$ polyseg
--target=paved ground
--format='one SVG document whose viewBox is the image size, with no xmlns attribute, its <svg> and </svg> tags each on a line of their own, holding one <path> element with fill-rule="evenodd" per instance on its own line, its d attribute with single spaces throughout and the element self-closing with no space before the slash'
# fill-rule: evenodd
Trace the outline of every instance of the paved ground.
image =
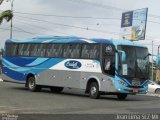
<svg viewBox="0 0 160 120">
<path fill-rule="evenodd" d="M 27 114 L 31 113 L 56 114 L 110 114 L 131 113 L 159 113 L 160 109 L 160 99 L 159 97 L 140 95 L 136 95 L 128 96 L 128 98 L 124 101 L 120 101 L 114 96 L 102 96 L 101 99 L 96 100 L 90 98 L 86 95 L 84 95 L 82 91 L 75 89 L 66 89 L 60 94 L 55 94 L 51 93 L 48 89 L 45 89 L 41 92 L 31 92 L 24 88 L 24 85 L 20 84 L 1 82 L 0 83 L 0 113 L 10 112 L 11 113 L 23 113 Z"/>
</svg>

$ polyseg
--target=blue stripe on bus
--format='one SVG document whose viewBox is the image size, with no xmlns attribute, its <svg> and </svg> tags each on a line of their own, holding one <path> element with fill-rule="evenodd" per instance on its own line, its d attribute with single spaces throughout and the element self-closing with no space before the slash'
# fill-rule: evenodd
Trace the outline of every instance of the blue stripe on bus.
<svg viewBox="0 0 160 120">
<path fill-rule="evenodd" d="M 47 62 L 45 61 L 51 58 L 38 58 L 36 59 L 31 63 L 30 63 L 25 66 L 35 66 L 41 64 L 43 64 L 43 62 Z"/>
<path fill-rule="evenodd" d="M 19 73 L 21 72 L 14 71 L 6 67 L 4 67 L 3 69 L 3 73 L 4 71 L 6 74 L 4 74 L 12 79 L 22 81 L 26 80 L 25 79 L 24 73 Z M 6 72 L 7 72 L 8 73 L 6 73 Z"/>
<path fill-rule="evenodd" d="M 3 59 L 7 59 L 5 60 L 9 61 L 14 64 L 18 66 L 26 66 L 24 65 L 29 64 L 36 60 L 38 58 L 30 57 L 24 57 L 18 56 L 20 57 L 16 56 L 18 57 L 3 57 Z M 17 61 L 18 59 L 18 63 Z"/>
<path fill-rule="evenodd" d="M 17 80 L 23 80 L 25 79 L 24 74 L 35 73 L 33 74 L 38 74 L 46 70 L 49 70 L 47 69 L 59 63 L 65 59 L 53 58 L 48 60 L 47 59 L 44 63 L 43 61 L 43 64 L 36 65 L 36 69 L 32 70 L 34 69 L 28 68 L 25 66 L 18 66 L 17 66 L 4 60 L 3 63 L 4 66 L 13 66 L 9 68 L 8 67 L 4 67 L 3 69 L 3 73 L 4 72 L 8 73 L 6 75 L 11 78 Z M 22 78 L 22 79 L 20 78 L 21 76 Z M 25 67 L 26 67 L 27 68 L 23 68 Z"/>
</svg>

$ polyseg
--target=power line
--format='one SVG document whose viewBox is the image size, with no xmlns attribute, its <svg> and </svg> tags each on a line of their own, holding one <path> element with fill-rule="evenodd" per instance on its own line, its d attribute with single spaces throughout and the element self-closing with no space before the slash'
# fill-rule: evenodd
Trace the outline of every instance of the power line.
<svg viewBox="0 0 160 120">
<path fill-rule="evenodd" d="M 61 26 L 74 28 L 79 29 L 90 31 L 98 32 L 102 33 L 109 34 L 119 35 L 119 33 L 111 32 L 103 31 L 95 29 L 92 29 L 87 27 L 83 27 L 70 25 L 58 23 L 56 23 L 44 20 L 37 19 L 29 17 L 19 16 L 16 17 L 24 18 L 37 21 L 44 22 L 51 24 L 57 25 Z"/>
<path fill-rule="evenodd" d="M 36 35 L 41 35 L 39 33 L 35 33 L 26 31 L 20 28 L 12 26 L 14 27 L 12 28 L 16 28 L 18 30 L 12 30 L 15 32 L 21 32 L 33 35 L 35 36 Z M 11 29 L 5 28 L 0 28 L 0 30 L 9 31 Z"/>
<path fill-rule="evenodd" d="M 76 28 L 80 29 L 93 31 L 97 32 L 106 33 L 104 34 L 109 34 L 120 35 L 120 33 L 112 32 L 108 32 L 94 29 L 92 29 L 85 27 L 87 28 L 77 26 L 73 26 L 64 24 L 49 22 L 51 21 L 41 20 L 37 19 L 28 17 L 19 16 L 17 17 L 21 17 L 29 19 L 36 21 L 42 22 L 46 22 L 50 24 L 54 24 L 63 26 L 68 27 Z M 151 36 L 146 36 L 153 40 L 157 40 Z M 40 26 L 39 26 L 35 26 L 37 27 L 44 28 Z M 63 33 L 61 32 L 59 33 L 65 34 L 67 33 Z M 56 30 L 55 32 L 57 32 Z M 68 33 L 67 35 L 69 35 Z M 31 24 L 30 23 L 30 25 L 31 25 Z"/>
<path fill-rule="evenodd" d="M 113 10 L 125 12 L 126 11 L 131 11 L 133 10 L 129 10 L 121 8 L 111 6 L 107 5 L 98 4 L 96 3 L 90 3 L 86 1 L 83 0 L 83 3 L 84 2 L 88 4 L 89 5 L 95 6 L 96 7 L 100 7 L 106 9 L 113 9 Z M 149 14 L 148 16 L 155 18 L 160 18 L 160 16 L 159 15 Z M 68 17 L 70 16 L 66 16 L 54 15 L 48 15 L 42 14 L 45 16 L 51 16 L 64 17 Z M 93 17 L 95 19 L 105 19 L 107 18 L 103 18 Z M 69 0 L 73 2 L 77 2 L 79 1 L 77 0 Z M 15 12 L 13 13 L 18 13 L 27 14 L 29 13 Z M 41 14 L 31 14 L 34 15 L 43 15 Z M 75 18 L 84 18 L 82 17 L 72 17 Z M 82 0 L 81 1 L 79 0 L 81 3 L 82 1 Z M 2 10 L 0 10 L 0 11 L 4 11 Z M 87 16 L 86 18 L 88 18 Z"/>
<path fill-rule="evenodd" d="M 91 2 L 93 3 L 87 1 L 81 0 L 69 0 L 73 2 L 78 2 L 79 3 L 84 2 L 86 6 L 88 3 L 88 5 L 97 7 L 105 9 L 112 9 L 118 11 L 127 11 L 124 9 L 120 8 L 107 5 L 97 4 L 99 3 L 95 3 Z"/>
<path fill-rule="evenodd" d="M 15 32 L 21 32 L 30 34 L 35 35 L 34 33 L 28 32 L 16 27 L 12 27 L 17 29 L 19 30 L 12 30 Z M 4 28 L 0 28 L 2 30 L 9 31 L 11 29 Z"/>
<path fill-rule="evenodd" d="M 94 17 L 80 16 L 69 16 L 59 15 L 51 14 L 53 15 L 49 14 L 51 15 L 47 14 L 43 14 L 35 13 L 19 12 L 15 12 L 13 13 L 22 14 L 33 15 L 40 16 L 44 16 L 57 17 L 68 18 L 81 19 L 96 19 L 109 20 L 116 20 L 120 21 L 121 19 L 122 18 L 118 18 L 104 17 Z M 146 21 L 152 23 L 156 24 L 160 24 L 160 22 L 153 21 L 149 20 Z M 133 19 L 136 20 L 140 20 L 141 22 L 141 19 Z"/>
<path fill-rule="evenodd" d="M 5 31 L 5 29 L 9 29 L 11 27 L 7 26 L 9 27 L 1 28 L 0 26 L 0 28 L 2 31 L 0 32 Z"/>
<path fill-rule="evenodd" d="M 89 5 L 90 5 L 101 8 L 106 9 L 111 9 L 115 10 L 119 12 L 122 11 L 120 12 L 131 11 L 133 10 L 129 10 L 121 8 L 111 6 L 107 5 L 97 4 L 99 3 L 95 3 L 91 2 L 93 3 L 87 1 L 81 0 L 71 0 L 69 1 L 76 2 L 82 2 L 82 1 L 88 4 Z M 151 14 L 147 15 L 150 16 L 154 18 L 160 18 L 160 16 L 158 15 Z M 85 5 L 86 5 L 86 4 L 85 3 Z"/>
<path fill-rule="evenodd" d="M 0 28 L 0 30 L 6 31 L 7 30 L 11 30 L 8 28 Z"/>
<path fill-rule="evenodd" d="M 154 18 L 160 18 L 160 16 L 151 14 L 148 15 Z"/>
<path fill-rule="evenodd" d="M 37 35 L 37 33 L 34 33 L 26 31 L 18 27 L 13 26 L 13 28 L 15 28 L 24 32 L 25 33 L 27 33 L 33 35 Z"/>
<path fill-rule="evenodd" d="M 30 32 L 27 31 L 22 29 L 22 28 L 17 27 L 13 26 L 15 28 L 22 31 L 22 32 L 34 35 L 42 35 L 40 33 Z M 49 35 L 50 36 L 52 34 L 43 34 L 45 35 Z"/>
<path fill-rule="evenodd" d="M 46 29 L 44 30 L 50 30 L 41 26 L 30 24 L 26 22 L 24 22 L 17 20 L 19 24 L 20 23 L 21 23 L 25 25 L 29 25 L 30 27 L 34 27 L 34 26 L 38 28 L 41 28 L 42 30 Z M 73 35 L 69 34 L 57 31 L 53 30 L 52 31 L 54 32 L 66 35 L 68 35 L 72 36 Z"/>
<path fill-rule="evenodd" d="M 20 12 L 15 12 L 13 13 L 22 14 L 30 15 L 43 16 L 47 16 L 56 17 L 69 18 L 82 19 L 105 19 L 118 20 L 122 20 L 118 18 L 101 17 L 94 17 L 80 16 L 69 16 L 63 15 L 59 15 L 51 14 L 53 15 L 49 14 L 44 14 L 34 13 Z"/>
<path fill-rule="evenodd" d="M 119 25 L 117 25 L 114 23 L 115 24 L 111 23 L 113 24 L 109 23 L 107 24 L 100 22 L 94 22 L 92 25 L 89 21 L 89 23 L 87 23 L 86 22 L 87 26 L 101 26 L 101 25 L 105 26 L 103 25 L 107 26 L 105 25 L 109 26 L 113 26 L 117 27 Z M 82 22 L 80 23 L 78 24 L 82 24 Z M 28 22 L 27 20 L 26 22 Z M 85 23 L 83 23 L 84 25 Z M 106 17 L 106 19 L 107 19 L 107 18 Z M 115 17 L 115 19 L 116 19 L 116 18 Z M 18 20 L 19 20 L 19 19 L 18 18 Z M 17 20 L 16 19 L 16 21 L 17 21 Z M 23 21 L 24 21 L 24 20 L 23 19 Z M 119 24 L 119 23 L 118 22 L 118 24 Z"/>
<path fill-rule="evenodd" d="M 102 17 L 86 17 L 72 16 L 57 15 L 49 15 L 45 14 L 33 13 L 19 12 L 13 12 L 16 13 L 23 14 L 38 15 L 48 16 L 63 17 L 78 18 L 86 18 L 91 19 L 89 18 L 98 19 L 110 19 L 108 18 L 103 17 L 105 18 Z M 109 9 L 113 9 L 113 10 L 125 12 L 126 11 L 132 11 L 130 10 L 125 9 L 121 8 L 115 7 L 112 6 L 99 4 L 95 3 L 91 3 L 83 0 L 83 3 L 84 2 L 88 4 L 89 5 L 90 5 L 102 8 Z M 148 16 L 155 18 L 160 18 L 160 16 L 159 15 L 149 14 Z M 77 2 L 79 1 L 77 0 L 69 0 L 73 2 Z M 119 18 L 115 18 L 115 20 L 117 19 Z M 82 1 L 82 0 L 81 1 L 79 0 L 81 3 Z M 2 11 L 1 9 L 0 11 Z M 113 19 L 112 17 L 111 19 Z"/>
</svg>

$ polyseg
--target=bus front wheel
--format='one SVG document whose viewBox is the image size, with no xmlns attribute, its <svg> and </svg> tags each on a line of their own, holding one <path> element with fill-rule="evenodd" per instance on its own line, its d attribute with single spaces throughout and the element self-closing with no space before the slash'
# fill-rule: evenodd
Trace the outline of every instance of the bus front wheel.
<svg viewBox="0 0 160 120">
<path fill-rule="evenodd" d="M 118 99 L 121 100 L 125 100 L 127 96 L 128 95 L 124 93 L 121 93 L 117 94 Z"/>
<path fill-rule="evenodd" d="M 100 93 L 98 83 L 96 82 L 92 82 L 90 85 L 89 90 L 89 94 L 91 98 L 98 99 L 100 97 Z"/>
<path fill-rule="evenodd" d="M 29 77 L 27 81 L 27 87 L 30 91 L 35 92 L 37 92 L 41 90 L 41 87 L 37 85 L 36 84 L 35 78 L 33 77 Z"/>
</svg>

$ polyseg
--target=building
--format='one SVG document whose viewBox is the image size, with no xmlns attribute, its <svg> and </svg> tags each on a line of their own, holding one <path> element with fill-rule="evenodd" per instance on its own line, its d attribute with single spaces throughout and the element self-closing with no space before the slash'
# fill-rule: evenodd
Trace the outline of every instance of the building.
<svg viewBox="0 0 160 120">
<path fill-rule="evenodd" d="M 160 84 L 160 69 L 157 69 L 156 74 L 156 82 Z"/>
</svg>

